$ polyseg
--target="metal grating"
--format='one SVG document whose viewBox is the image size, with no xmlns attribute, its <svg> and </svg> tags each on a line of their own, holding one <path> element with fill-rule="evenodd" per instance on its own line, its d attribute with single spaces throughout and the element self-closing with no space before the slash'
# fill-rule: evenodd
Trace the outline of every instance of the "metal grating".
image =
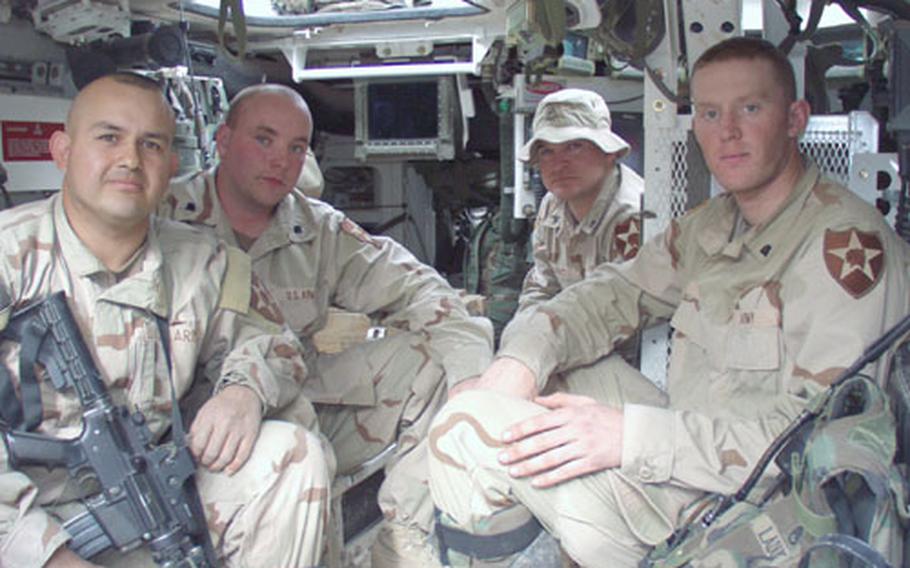
<svg viewBox="0 0 910 568">
<path fill-rule="evenodd" d="M 668 226 L 671 219 L 681 216 L 686 210 L 688 164 L 687 160 L 688 144 L 688 128 L 663 128 L 656 132 L 652 132 L 654 136 L 649 142 L 655 145 L 646 149 L 646 188 L 644 202 L 644 208 L 655 215 L 646 219 L 644 223 L 644 239 L 650 238 L 658 234 Z M 666 374 L 669 361 L 669 325 L 663 324 L 642 331 L 641 340 L 641 354 L 640 369 L 643 374 L 653 380 L 661 389 L 666 387 Z M 668 164 L 665 157 L 669 157 Z"/>
<path fill-rule="evenodd" d="M 868 112 L 858 111 L 845 115 L 814 116 L 810 118 L 808 126 L 800 142 L 800 149 L 807 156 L 816 162 L 822 172 L 832 179 L 850 187 L 854 158 L 857 154 L 878 152 L 878 123 Z"/>
<path fill-rule="evenodd" d="M 800 142 L 800 148 L 804 155 L 815 161 L 821 171 L 831 178 L 845 185 L 849 184 L 852 149 L 856 137 L 856 133 L 844 131 L 817 130 L 819 131 L 808 131 Z"/>
<path fill-rule="evenodd" d="M 657 140 L 653 155 L 659 157 L 662 162 L 669 156 L 668 163 L 655 164 L 653 168 L 646 165 L 646 179 L 645 208 L 656 216 L 646 220 L 646 229 L 648 237 L 655 235 L 666 228 L 670 220 L 683 214 L 687 203 L 687 176 L 688 172 L 687 155 L 688 148 L 687 139 L 688 133 L 686 129 L 662 129 L 654 134 Z"/>
<path fill-rule="evenodd" d="M 678 217 L 685 213 L 687 201 L 688 169 L 687 154 L 688 156 L 688 145 L 686 140 L 675 140 L 670 143 L 671 149 L 671 190 L 668 195 L 669 207 L 673 217 Z"/>
</svg>

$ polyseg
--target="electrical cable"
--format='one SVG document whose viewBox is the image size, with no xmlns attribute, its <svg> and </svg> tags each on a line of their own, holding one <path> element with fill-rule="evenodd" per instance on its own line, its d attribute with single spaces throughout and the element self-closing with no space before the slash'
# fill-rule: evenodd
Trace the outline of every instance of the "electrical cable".
<svg viewBox="0 0 910 568">
<path fill-rule="evenodd" d="M 6 170 L 0 162 L 0 194 L 2 194 L 4 202 L 4 208 L 8 209 L 13 207 L 13 203 L 10 195 L 6 187 L 6 183 L 8 179 L 8 175 Z"/>
</svg>

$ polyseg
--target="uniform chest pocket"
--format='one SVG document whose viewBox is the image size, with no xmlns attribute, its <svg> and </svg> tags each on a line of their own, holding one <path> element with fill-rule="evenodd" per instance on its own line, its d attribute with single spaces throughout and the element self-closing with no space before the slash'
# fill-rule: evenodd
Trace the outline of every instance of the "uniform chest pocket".
<svg viewBox="0 0 910 568">
<path fill-rule="evenodd" d="M 559 252 L 552 264 L 561 288 L 565 288 L 581 280 L 585 277 L 586 265 L 586 260 L 584 254 L 579 248 L 575 239 L 564 242 L 555 243 Z"/>
<path fill-rule="evenodd" d="M 780 348 L 780 311 L 765 299 L 759 298 L 755 301 L 748 301 L 748 296 L 740 301 L 727 322 L 716 323 L 706 316 L 698 296 L 686 294 L 671 322 L 675 330 L 685 336 L 688 341 L 702 348 L 716 370 L 731 369 L 750 371 L 766 371 L 779 369 L 781 363 Z"/>
<path fill-rule="evenodd" d="M 283 314 L 288 325 L 299 335 L 308 335 L 314 331 L 313 325 L 319 323 L 320 313 L 320 294 L 314 287 L 306 286 L 273 288 L 270 289 Z"/>
<path fill-rule="evenodd" d="M 761 287 L 752 290 L 741 298 L 734 309 L 725 343 L 725 351 L 728 366 L 737 369 L 759 371 L 778 370 L 781 364 L 781 317 L 779 308 L 769 298 L 768 291 Z"/>
<path fill-rule="evenodd" d="M 172 398 L 171 383 L 168 376 L 171 370 L 165 357 L 163 343 L 158 324 L 149 319 L 145 324 L 145 331 L 141 338 L 137 337 L 130 350 L 130 372 L 132 376 L 128 396 L 133 405 L 144 412 L 151 428 L 155 431 L 156 425 L 163 425 L 168 421 Z M 185 317 L 178 317 L 166 328 L 172 364 L 176 361 L 195 361 L 202 338 L 202 329 L 196 319 Z M 185 389 L 185 383 L 192 380 L 193 370 L 178 369 L 173 372 L 175 393 L 172 395 L 179 399 Z"/>
<path fill-rule="evenodd" d="M 762 370 L 777 370 L 780 366 L 780 328 L 775 324 L 736 324 L 731 326 L 725 342 L 725 350 L 728 367 L 736 369 L 757 371 Z"/>
</svg>

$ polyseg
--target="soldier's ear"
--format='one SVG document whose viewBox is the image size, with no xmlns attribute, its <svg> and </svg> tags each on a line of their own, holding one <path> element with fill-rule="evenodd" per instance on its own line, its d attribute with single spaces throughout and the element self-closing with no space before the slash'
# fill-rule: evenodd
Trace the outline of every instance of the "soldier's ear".
<svg viewBox="0 0 910 568">
<path fill-rule="evenodd" d="M 230 142 L 231 128 L 226 124 L 222 124 L 217 130 L 215 136 L 216 146 L 219 156 L 222 157 Z"/>
<path fill-rule="evenodd" d="M 49 141 L 49 150 L 55 164 L 61 171 L 65 171 L 67 167 L 71 145 L 71 140 L 67 133 L 61 129 L 53 133 Z"/>
<path fill-rule="evenodd" d="M 179 157 L 176 151 L 172 150 L 170 153 L 170 162 L 169 169 L 170 177 L 175 176 L 178 170 L 179 164 Z"/>
<path fill-rule="evenodd" d="M 791 103 L 788 114 L 788 135 L 792 138 L 798 138 L 802 135 L 808 124 L 809 116 L 811 112 L 809 103 L 805 100 L 798 100 Z"/>
</svg>

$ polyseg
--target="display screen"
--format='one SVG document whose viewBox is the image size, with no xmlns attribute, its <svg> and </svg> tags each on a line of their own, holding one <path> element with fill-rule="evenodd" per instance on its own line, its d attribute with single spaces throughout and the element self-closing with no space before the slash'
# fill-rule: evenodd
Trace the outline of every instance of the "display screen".
<svg viewBox="0 0 910 568">
<path fill-rule="evenodd" d="M 431 139 L 438 137 L 438 82 L 419 81 L 408 83 L 386 83 L 378 82 L 369 84 L 367 93 L 368 101 L 368 138 L 372 140 Z"/>
</svg>

